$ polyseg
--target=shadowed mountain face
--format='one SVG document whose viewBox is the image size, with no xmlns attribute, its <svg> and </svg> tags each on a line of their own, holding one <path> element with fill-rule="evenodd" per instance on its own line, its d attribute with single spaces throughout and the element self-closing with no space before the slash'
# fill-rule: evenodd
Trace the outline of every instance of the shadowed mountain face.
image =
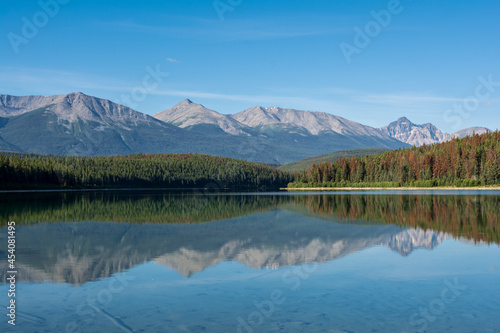
<svg viewBox="0 0 500 333">
<path fill-rule="evenodd" d="M 220 262 L 235 261 L 257 269 L 330 261 L 375 246 L 384 246 L 406 257 L 417 249 L 433 249 L 449 237 L 499 243 L 500 223 L 497 212 L 500 204 L 496 196 L 396 195 L 249 195 L 182 193 L 89 193 L 43 193 L 23 194 L 25 200 L 19 201 L 19 194 L 7 194 L 0 197 L 1 219 L 17 221 L 17 262 L 19 269 L 18 279 L 31 281 L 48 280 L 80 284 L 127 270 L 137 265 L 150 261 L 169 267 L 188 277 Z M 6 268 L 6 249 L 0 249 L 1 266 Z M 0 241 L 6 242 L 7 232 L 1 232 Z M 6 269 L 2 269 L 2 281 L 6 281 Z"/>
<path fill-rule="evenodd" d="M 79 93 L 71 93 L 66 95 L 44 96 L 20 96 L 0 95 L 0 150 L 48 154 L 81 155 L 109 155 L 139 153 L 201 153 L 264 162 L 281 164 L 337 150 L 368 147 L 396 149 L 407 145 L 367 126 L 325 113 L 300 111 L 276 108 L 264 108 L 250 109 L 233 116 L 221 114 L 196 103 L 186 100 L 167 110 L 157 113 L 152 117 L 113 102 Z M 262 112 L 274 121 L 259 121 Z M 245 124 L 251 118 L 250 125 Z"/>
</svg>

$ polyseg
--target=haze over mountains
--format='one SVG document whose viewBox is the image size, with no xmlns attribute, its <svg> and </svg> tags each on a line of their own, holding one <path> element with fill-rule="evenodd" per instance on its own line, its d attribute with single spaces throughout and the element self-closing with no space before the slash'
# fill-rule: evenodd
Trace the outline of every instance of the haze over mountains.
<svg viewBox="0 0 500 333">
<path fill-rule="evenodd" d="M 450 139 L 446 136 L 430 124 L 420 127 L 402 119 L 382 129 L 377 129 L 327 113 L 268 107 L 256 106 L 232 115 L 224 115 L 187 99 L 171 108 L 150 116 L 113 102 L 79 93 L 71 93 L 66 95 L 42 96 L 20 96 L 0 95 L 0 150 L 49 154 L 80 155 L 109 155 L 139 153 L 203 153 L 262 162 L 283 164 L 304 158 L 340 150 L 363 148 L 377 148 L 394 149 L 411 145 Z M 470 128 L 457 135 L 472 133 Z"/>
</svg>

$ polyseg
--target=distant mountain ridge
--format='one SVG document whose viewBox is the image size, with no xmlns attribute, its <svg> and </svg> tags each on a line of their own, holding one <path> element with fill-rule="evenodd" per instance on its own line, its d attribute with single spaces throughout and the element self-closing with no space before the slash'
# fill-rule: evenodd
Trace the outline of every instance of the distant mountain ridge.
<svg viewBox="0 0 500 333">
<path fill-rule="evenodd" d="M 464 129 L 454 133 L 452 136 L 454 137 L 461 138 L 475 134 L 479 134 L 479 135 L 483 134 L 487 132 L 491 132 L 491 130 L 487 128 L 483 127 L 472 127 L 470 128 Z"/>
<path fill-rule="evenodd" d="M 177 150 L 183 144 L 183 133 L 179 128 L 157 120 L 149 116 L 122 105 L 116 104 L 108 100 L 96 98 L 80 93 L 71 93 L 66 95 L 47 96 L 24 96 L 20 97 L 1 95 L 0 114 L 4 117 L 0 122 L 0 149 L 12 148 L 16 151 L 49 154 L 82 155 L 99 155 L 128 154 L 136 152 L 160 152 L 166 150 Z M 190 139 L 200 145 L 200 151 L 209 149 L 201 138 L 192 137 Z"/>
<path fill-rule="evenodd" d="M 231 134 L 236 135 L 252 133 L 252 129 L 280 129 L 295 133 L 301 133 L 305 135 L 317 135 L 330 132 L 345 135 L 371 136 L 383 139 L 388 139 L 376 129 L 338 116 L 323 112 L 305 111 L 275 107 L 268 107 L 256 106 L 232 115 L 225 115 L 206 108 L 202 105 L 194 103 L 190 100 L 186 99 L 173 107 L 152 116 L 157 119 L 182 128 L 204 124 L 215 125 L 225 132 Z"/>
<path fill-rule="evenodd" d="M 305 111 L 275 107 L 267 107 L 255 106 L 231 116 L 241 123 L 251 127 L 262 127 L 280 125 L 288 126 L 301 130 L 305 130 L 314 135 L 327 132 L 331 132 L 344 135 L 350 135 L 371 136 L 379 138 L 386 138 L 374 128 L 337 116 L 325 112 Z"/>
<path fill-rule="evenodd" d="M 17 116 L 22 114 L 42 107 L 52 103 L 55 100 L 65 95 L 43 96 L 22 96 L 0 95 L 0 117 L 8 117 Z"/>
<path fill-rule="evenodd" d="M 110 101 L 79 93 L 72 93 L 65 95 L 43 96 L 20 96 L 0 95 L 0 150 L 46 154 L 81 155 L 110 155 L 140 153 L 202 153 L 269 163 L 281 164 L 333 151 L 368 147 L 373 148 L 396 149 L 407 145 L 372 128 L 340 117 L 324 113 L 277 108 L 254 107 L 234 115 L 224 115 L 189 100 L 185 100 L 171 108 L 150 116 Z"/>
<path fill-rule="evenodd" d="M 76 92 L 64 95 L 44 96 L 22 96 L 0 95 L 0 150 L 31 153 L 73 155 L 110 155 L 140 153 L 201 153 L 268 163 L 283 164 L 309 157 L 337 151 L 369 148 L 390 149 L 405 148 L 415 144 L 428 144 L 449 140 L 451 136 L 440 131 L 431 124 L 415 125 L 404 117 L 379 130 L 329 113 L 270 107 L 256 106 L 232 115 L 222 114 L 187 99 L 170 108 L 150 116 L 111 101 Z M 462 136 L 486 130 L 482 127 L 460 131 L 453 135 Z"/>
<path fill-rule="evenodd" d="M 474 133 L 478 134 L 482 134 L 491 130 L 483 127 L 474 127 L 465 129 L 452 134 L 444 133 L 431 123 L 420 125 L 413 124 L 407 117 L 400 117 L 397 121 L 393 122 L 386 126 L 378 129 L 383 133 L 388 135 L 396 139 L 411 145 L 420 146 L 424 144 L 428 145 L 448 141 L 455 137 L 462 138 L 466 136 L 471 135 Z"/>
</svg>

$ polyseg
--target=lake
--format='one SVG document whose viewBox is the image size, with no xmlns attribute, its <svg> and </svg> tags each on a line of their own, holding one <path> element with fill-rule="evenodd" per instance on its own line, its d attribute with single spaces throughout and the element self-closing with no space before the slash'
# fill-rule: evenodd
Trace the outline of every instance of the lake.
<svg viewBox="0 0 500 333">
<path fill-rule="evenodd" d="M 187 192 L 127 191 L 0 193 L 0 303 L 2 311 L 0 332 L 343 332 L 500 332 L 500 191 L 290 193 L 214 193 L 200 190 Z M 16 326 L 8 325 L 7 307 L 9 303 L 8 221 L 15 221 L 16 257 Z"/>
</svg>

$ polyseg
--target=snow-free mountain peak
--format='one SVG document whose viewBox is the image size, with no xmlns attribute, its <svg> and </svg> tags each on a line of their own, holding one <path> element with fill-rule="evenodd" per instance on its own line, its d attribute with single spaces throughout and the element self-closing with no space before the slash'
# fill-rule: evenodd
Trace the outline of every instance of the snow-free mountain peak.
<svg viewBox="0 0 500 333">
<path fill-rule="evenodd" d="M 407 123 L 412 124 L 412 123 L 408 118 L 403 116 L 404 117 L 400 117 L 397 121 L 399 123 Z"/>
<path fill-rule="evenodd" d="M 81 120 L 86 121 L 93 121 L 98 123 L 107 124 L 111 121 L 121 123 L 129 121 L 135 122 L 152 120 L 149 116 L 131 109 L 125 106 L 114 103 L 108 100 L 90 96 L 80 92 L 73 92 L 65 95 L 41 96 L 22 96 L 0 95 L 0 116 L 7 117 L 12 117 L 21 115 L 42 108 L 47 112 L 53 113 L 57 116 L 58 122 L 71 123 Z"/>
<path fill-rule="evenodd" d="M 187 99 L 168 109 L 153 115 L 154 118 L 179 127 L 184 128 L 200 125 L 213 125 L 219 127 L 222 131 L 234 135 L 248 135 L 245 131 L 246 126 L 241 124 L 228 115 L 221 114 L 213 110 L 207 108 L 200 104 L 193 103 L 191 100 Z"/>
<path fill-rule="evenodd" d="M 483 127 L 472 127 L 470 128 L 464 129 L 454 133 L 451 135 L 455 138 L 463 138 L 467 136 L 470 136 L 475 134 L 480 135 L 491 131 L 490 129 Z"/>
<path fill-rule="evenodd" d="M 384 127 L 379 129 L 382 132 L 394 138 L 406 143 L 417 146 L 434 144 L 448 141 L 455 137 L 462 138 L 469 135 L 476 134 L 483 134 L 489 131 L 489 129 L 482 127 L 473 127 L 462 130 L 452 134 L 444 133 L 431 123 L 428 123 L 420 125 L 415 124 L 405 117 L 402 117 L 397 120 Z"/>
<path fill-rule="evenodd" d="M 186 99 L 177 104 L 180 105 L 186 105 L 195 104 L 192 100 L 188 99 Z"/>
<path fill-rule="evenodd" d="M 401 141 L 412 145 L 419 146 L 425 144 L 427 145 L 450 140 L 452 138 L 450 134 L 443 133 L 433 125 L 429 123 L 421 125 L 417 125 L 411 122 L 407 117 L 402 117 L 379 130 L 382 131 L 381 132 Z"/>
</svg>

